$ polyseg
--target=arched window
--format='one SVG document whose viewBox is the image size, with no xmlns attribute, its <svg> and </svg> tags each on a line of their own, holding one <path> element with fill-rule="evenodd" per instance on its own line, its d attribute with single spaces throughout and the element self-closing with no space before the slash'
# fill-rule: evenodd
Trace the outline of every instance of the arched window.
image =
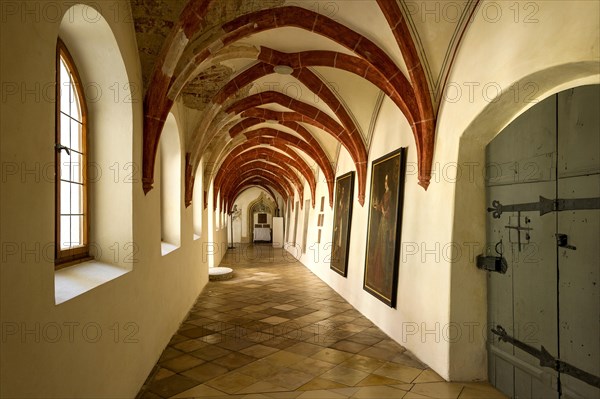
<svg viewBox="0 0 600 399">
<path fill-rule="evenodd" d="M 59 40 L 57 46 L 56 69 L 56 117 L 55 162 L 56 168 L 55 265 L 59 267 L 89 258 L 89 220 L 88 216 L 86 167 L 88 150 L 87 145 L 87 111 L 80 77 L 72 57 L 63 42 Z"/>
</svg>

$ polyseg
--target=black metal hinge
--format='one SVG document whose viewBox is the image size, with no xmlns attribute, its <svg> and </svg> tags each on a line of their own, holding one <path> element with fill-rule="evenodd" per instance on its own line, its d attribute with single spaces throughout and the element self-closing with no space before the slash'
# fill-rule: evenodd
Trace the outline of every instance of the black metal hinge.
<svg viewBox="0 0 600 399">
<path fill-rule="evenodd" d="M 491 207 L 487 209 L 489 213 L 492 212 L 493 218 L 499 219 L 503 212 L 516 212 L 539 211 L 540 216 L 551 212 L 573 210 L 600 209 L 600 197 L 594 198 L 566 199 L 558 199 L 554 200 L 545 198 L 540 196 L 538 202 L 516 204 L 506 205 L 502 205 L 499 201 L 494 200 Z"/>
<path fill-rule="evenodd" d="M 540 366 L 551 368 L 560 373 L 564 373 L 580 380 L 592 386 L 600 388 L 600 377 L 594 375 L 554 357 L 542 346 L 538 349 L 523 342 L 513 337 L 509 336 L 503 327 L 498 324 L 495 329 L 491 329 L 491 332 L 498 336 L 500 341 L 507 342 L 537 358 L 540 362 Z"/>
</svg>

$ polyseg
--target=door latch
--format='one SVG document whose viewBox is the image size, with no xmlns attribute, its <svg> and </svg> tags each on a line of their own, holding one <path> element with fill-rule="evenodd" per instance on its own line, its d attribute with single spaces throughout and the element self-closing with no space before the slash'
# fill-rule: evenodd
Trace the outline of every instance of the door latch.
<svg viewBox="0 0 600 399">
<path fill-rule="evenodd" d="M 499 272 L 497 273 L 505 274 L 507 270 L 507 262 L 503 257 L 499 256 L 488 256 L 478 255 L 476 259 L 476 264 L 478 268 L 488 271 Z"/>
<path fill-rule="evenodd" d="M 478 255 L 476 259 L 476 266 L 480 269 L 488 271 L 499 272 L 497 273 L 505 274 L 508 268 L 507 262 L 502 253 L 502 239 L 495 246 L 495 251 L 500 256 L 490 256 Z"/>
<path fill-rule="evenodd" d="M 574 250 L 576 250 L 576 247 L 568 244 L 568 236 L 565 234 L 557 233 L 559 234 L 555 234 L 557 243 L 558 246 L 564 248 Z"/>
</svg>

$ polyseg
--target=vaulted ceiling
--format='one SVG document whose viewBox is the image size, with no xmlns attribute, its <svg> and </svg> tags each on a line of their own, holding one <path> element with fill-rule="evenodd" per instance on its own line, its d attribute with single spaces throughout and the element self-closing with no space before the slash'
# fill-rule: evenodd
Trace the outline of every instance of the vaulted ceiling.
<svg viewBox="0 0 600 399">
<path fill-rule="evenodd" d="M 435 117 L 440 97 L 462 35 L 478 2 L 452 2 L 452 9 L 436 1 L 437 12 L 424 2 L 403 3 L 392 0 L 297 1 L 272 0 L 131 0 L 144 84 L 143 186 L 145 193 L 152 189 L 154 168 L 159 139 L 167 116 L 172 112 L 178 121 L 185 152 L 185 202 L 190 205 L 196 172 L 201 161 L 205 165 L 204 192 L 214 181 L 214 199 L 220 193 L 222 209 L 228 209 L 238 194 L 250 185 L 257 185 L 280 194 L 284 200 L 294 196 L 294 189 L 302 198 L 304 181 L 309 185 L 313 207 L 317 180 L 324 177 L 329 191 L 329 203 L 332 204 L 336 162 L 342 146 L 350 155 L 357 171 L 359 203 L 364 204 L 368 150 L 377 112 L 385 95 L 397 106 L 412 127 L 417 151 L 420 185 L 428 189 L 434 145 Z"/>
</svg>

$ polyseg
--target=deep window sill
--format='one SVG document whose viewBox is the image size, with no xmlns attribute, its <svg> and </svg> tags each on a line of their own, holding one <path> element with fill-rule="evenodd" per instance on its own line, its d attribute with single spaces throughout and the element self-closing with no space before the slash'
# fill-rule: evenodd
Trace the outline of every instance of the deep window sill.
<svg viewBox="0 0 600 399">
<path fill-rule="evenodd" d="M 58 270 L 55 273 L 55 304 L 57 305 L 65 302 L 93 289 L 107 282 L 115 279 L 131 271 L 130 269 L 92 260 Z"/>
<path fill-rule="evenodd" d="M 162 243 L 161 241 L 161 255 L 164 256 L 174 251 L 179 248 L 179 245 L 177 245 L 169 243 L 163 241 Z"/>
</svg>

